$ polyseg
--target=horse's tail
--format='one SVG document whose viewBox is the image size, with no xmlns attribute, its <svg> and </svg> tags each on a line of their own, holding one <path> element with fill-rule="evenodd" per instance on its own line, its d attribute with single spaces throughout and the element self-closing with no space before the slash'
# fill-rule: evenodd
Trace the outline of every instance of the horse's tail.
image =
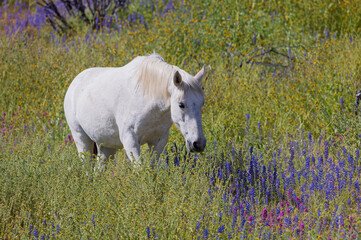
<svg viewBox="0 0 361 240">
<path fill-rule="evenodd" d="M 94 157 L 96 157 L 98 153 L 98 151 L 96 143 L 94 141 L 93 149 L 93 153 Z"/>
</svg>

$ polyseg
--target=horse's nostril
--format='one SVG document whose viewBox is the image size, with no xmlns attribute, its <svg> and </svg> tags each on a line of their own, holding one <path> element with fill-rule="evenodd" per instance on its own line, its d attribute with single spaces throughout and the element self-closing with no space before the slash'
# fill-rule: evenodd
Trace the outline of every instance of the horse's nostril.
<svg viewBox="0 0 361 240">
<path fill-rule="evenodd" d="M 204 150 L 205 145 L 202 140 L 198 141 L 193 142 L 193 147 L 195 151 L 200 152 Z"/>
<path fill-rule="evenodd" d="M 200 142 L 196 141 L 194 143 L 193 141 L 193 146 L 197 151 L 199 148 L 199 143 Z"/>
</svg>

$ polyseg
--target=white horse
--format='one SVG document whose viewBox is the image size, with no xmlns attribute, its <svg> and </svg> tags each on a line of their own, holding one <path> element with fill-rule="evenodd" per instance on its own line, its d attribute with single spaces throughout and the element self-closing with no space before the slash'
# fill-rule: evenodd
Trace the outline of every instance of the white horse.
<svg viewBox="0 0 361 240">
<path fill-rule="evenodd" d="M 118 149 L 124 148 L 129 159 L 137 163 L 140 156 L 140 146 L 146 144 L 159 155 L 163 150 L 168 140 L 170 128 L 173 122 L 180 130 L 186 141 L 186 147 L 191 152 L 202 152 L 206 145 L 206 139 L 203 133 L 201 114 L 202 107 L 204 103 L 204 94 L 201 87 L 201 82 L 205 74 L 205 66 L 194 76 L 175 66 L 167 64 L 160 55 L 154 55 L 137 57 L 125 66 L 118 68 L 92 68 L 85 70 L 78 75 L 70 85 L 65 96 L 64 105 L 65 115 L 79 153 L 87 152 L 99 154 L 102 160 L 112 157 Z"/>
</svg>

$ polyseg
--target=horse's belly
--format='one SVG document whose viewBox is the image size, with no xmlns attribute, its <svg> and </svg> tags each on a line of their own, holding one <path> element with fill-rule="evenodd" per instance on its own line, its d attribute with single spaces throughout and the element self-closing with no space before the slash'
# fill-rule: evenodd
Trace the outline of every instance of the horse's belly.
<svg viewBox="0 0 361 240">
<path fill-rule="evenodd" d="M 122 144 L 119 138 L 119 132 L 117 124 L 115 119 L 109 111 L 107 111 L 103 108 L 98 108 L 95 103 L 92 107 L 88 105 L 84 105 L 79 111 L 77 115 L 79 122 L 83 129 L 90 138 L 99 145 L 106 147 L 115 149 L 122 148 Z"/>
<path fill-rule="evenodd" d="M 123 147 L 122 143 L 120 142 L 118 130 L 116 129 L 106 129 L 102 128 L 104 129 L 97 129 L 95 132 L 94 136 L 94 140 L 96 143 L 108 148 L 111 148 L 118 149 Z"/>
<path fill-rule="evenodd" d="M 104 146 L 104 147 L 113 148 L 115 149 L 122 148 L 122 143 L 120 142 L 118 128 L 114 121 L 107 121 L 103 119 L 98 119 L 94 118 L 93 120 L 94 122 L 93 126 L 88 126 L 86 130 L 86 131 L 91 139 L 98 144 Z"/>
</svg>

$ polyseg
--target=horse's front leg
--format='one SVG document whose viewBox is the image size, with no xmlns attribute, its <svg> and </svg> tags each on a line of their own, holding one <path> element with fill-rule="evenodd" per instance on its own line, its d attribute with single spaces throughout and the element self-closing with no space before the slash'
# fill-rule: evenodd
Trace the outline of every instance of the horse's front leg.
<svg viewBox="0 0 361 240">
<path fill-rule="evenodd" d="M 130 131 L 128 131 L 124 134 L 123 135 L 123 139 L 121 139 L 121 141 L 123 145 L 127 155 L 130 160 L 137 165 L 139 165 L 139 161 L 138 160 L 140 156 L 140 146 L 139 141 L 137 137 L 134 132 Z"/>
</svg>

